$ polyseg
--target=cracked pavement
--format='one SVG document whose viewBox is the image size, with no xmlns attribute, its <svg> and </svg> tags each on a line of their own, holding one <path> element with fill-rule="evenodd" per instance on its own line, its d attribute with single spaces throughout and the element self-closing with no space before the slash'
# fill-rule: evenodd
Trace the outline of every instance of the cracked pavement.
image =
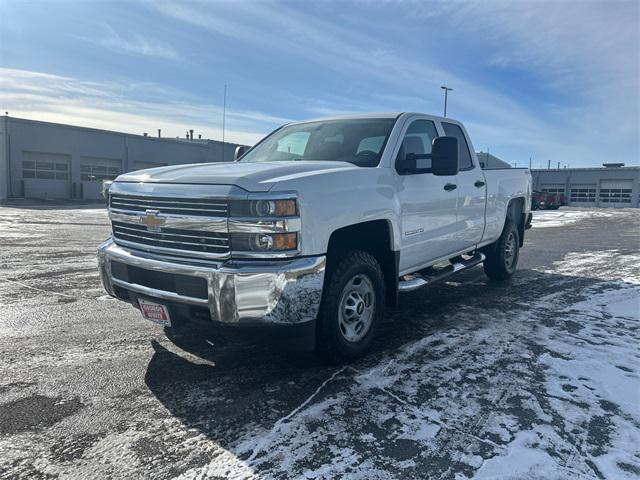
<svg viewBox="0 0 640 480">
<path fill-rule="evenodd" d="M 103 295 L 95 265 L 95 247 L 110 234 L 106 211 L 95 206 L 14 205 L 0 208 L 0 478 L 238 478 L 447 478 L 637 478 L 640 473 L 640 244 L 640 211 L 565 209 L 555 212 L 535 212 L 534 228 L 528 232 L 515 278 L 504 284 L 489 283 L 479 267 L 432 287 L 403 295 L 399 307 L 389 310 L 371 354 L 350 365 L 327 365 L 312 356 L 257 333 L 209 330 L 169 332 L 142 319 L 136 309 Z"/>
</svg>

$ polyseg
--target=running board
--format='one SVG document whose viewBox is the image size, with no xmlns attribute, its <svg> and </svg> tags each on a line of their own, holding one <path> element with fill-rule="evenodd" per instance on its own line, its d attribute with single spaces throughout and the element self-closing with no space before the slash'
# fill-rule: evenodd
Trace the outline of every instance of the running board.
<svg viewBox="0 0 640 480">
<path fill-rule="evenodd" d="M 485 260 L 485 254 L 477 252 L 474 256 L 467 260 L 460 260 L 443 268 L 435 269 L 422 273 L 418 272 L 404 277 L 414 277 L 407 280 L 400 279 L 398 289 L 400 293 L 410 292 L 443 280 L 459 272 L 473 267 L 481 263 Z"/>
</svg>

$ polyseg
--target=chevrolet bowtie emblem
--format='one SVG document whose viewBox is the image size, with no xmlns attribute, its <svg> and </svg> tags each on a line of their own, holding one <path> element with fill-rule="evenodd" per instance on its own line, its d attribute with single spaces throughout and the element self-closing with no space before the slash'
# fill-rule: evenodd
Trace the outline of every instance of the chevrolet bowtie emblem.
<svg viewBox="0 0 640 480">
<path fill-rule="evenodd" d="M 145 214 L 140 218 L 140 222 L 146 226 L 149 231 L 156 232 L 160 232 L 160 226 L 164 225 L 166 221 L 164 218 L 158 216 L 159 212 L 158 210 L 146 210 Z"/>
</svg>

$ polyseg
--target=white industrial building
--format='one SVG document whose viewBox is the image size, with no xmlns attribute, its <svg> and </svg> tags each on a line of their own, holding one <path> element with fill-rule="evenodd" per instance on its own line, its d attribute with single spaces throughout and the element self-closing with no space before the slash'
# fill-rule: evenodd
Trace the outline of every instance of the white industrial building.
<svg viewBox="0 0 640 480">
<path fill-rule="evenodd" d="M 0 120 L 0 201 L 16 198 L 99 200 L 102 180 L 113 179 L 121 173 L 159 166 L 232 160 L 237 145 L 209 140 L 193 139 L 193 130 L 188 138 L 181 139 L 131 134 L 2 116 Z"/>
<path fill-rule="evenodd" d="M 640 167 L 626 167 L 622 164 L 605 164 L 600 168 L 588 168 L 538 169 L 532 170 L 534 190 L 548 192 L 565 196 L 567 205 L 586 207 L 639 207 Z"/>
</svg>

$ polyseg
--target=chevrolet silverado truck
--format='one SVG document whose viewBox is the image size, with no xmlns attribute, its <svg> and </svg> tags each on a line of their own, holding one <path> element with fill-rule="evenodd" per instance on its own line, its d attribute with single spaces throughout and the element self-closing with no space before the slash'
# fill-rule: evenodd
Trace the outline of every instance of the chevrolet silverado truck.
<svg viewBox="0 0 640 480">
<path fill-rule="evenodd" d="M 97 251 L 101 280 L 108 294 L 137 306 L 145 317 L 169 328 L 195 319 L 236 326 L 312 326 L 316 350 L 331 358 L 344 361 L 364 353 L 373 340 L 387 305 L 398 303 L 400 293 L 413 291 L 482 263 L 489 279 L 506 280 L 514 274 L 530 217 L 531 177 L 528 169 L 481 169 L 464 126 L 453 119 L 414 113 L 358 115 L 293 123 L 282 126 L 247 151 L 239 146 L 234 162 L 169 166 L 122 174 L 107 189 L 112 235 Z"/>
</svg>

